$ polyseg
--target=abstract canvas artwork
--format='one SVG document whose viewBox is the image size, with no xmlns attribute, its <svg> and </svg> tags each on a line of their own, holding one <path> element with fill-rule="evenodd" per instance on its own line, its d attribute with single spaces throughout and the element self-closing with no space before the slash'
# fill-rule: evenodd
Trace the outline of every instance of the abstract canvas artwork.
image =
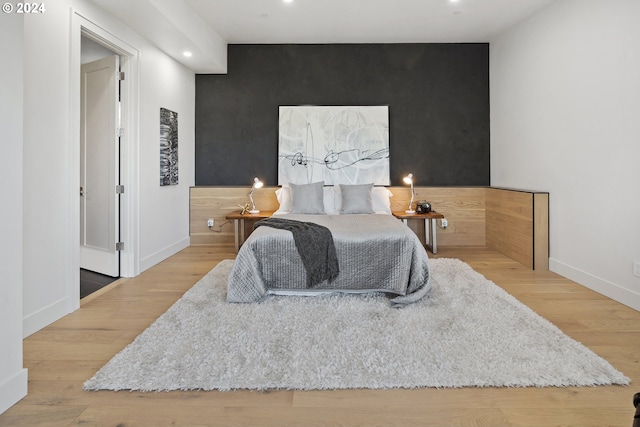
<svg viewBox="0 0 640 427">
<path fill-rule="evenodd" d="M 325 185 L 374 183 L 376 185 L 390 185 L 389 158 L 389 119 L 388 106 L 279 106 L 278 185 L 282 185 L 287 183 L 302 184 L 324 181 Z"/>
<path fill-rule="evenodd" d="M 162 186 L 178 184 L 179 173 L 178 172 L 178 113 L 164 108 L 160 108 L 160 185 Z"/>
</svg>

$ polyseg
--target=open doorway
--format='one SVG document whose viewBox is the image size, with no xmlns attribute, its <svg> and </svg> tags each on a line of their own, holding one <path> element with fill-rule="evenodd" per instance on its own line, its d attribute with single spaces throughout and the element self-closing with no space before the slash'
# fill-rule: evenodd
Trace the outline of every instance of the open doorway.
<svg viewBox="0 0 640 427">
<path fill-rule="evenodd" d="M 110 283 L 120 277 L 120 164 L 121 106 L 120 84 L 121 80 L 120 57 L 117 53 L 93 39 L 83 34 L 81 38 L 80 121 L 80 299 Z"/>
<path fill-rule="evenodd" d="M 70 178 L 68 211 L 70 239 L 67 240 L 67 251 L 70 255 L 68 259 L 67 270 L 68 281 L 67 292 L 68 311 L 72 312 L 80 307 L 80 240 L 80 204 L 80 186 L 81 86 L 81 47 L 83 38 L 89 39 L 119 57 L 121 70 L 124 74 L 125 80 L 120 82 L 120 96 L 122 128 L 120 132 L 120 161 L 119 178 L 121 186 L 119 200 L 119 276 L 124 277 L 133 277 L 140 273 L 138 232 L 139 226 L 138 169 L 139 94 L 140 50 L 128 41 L 129 34 L 111 32 L 100 26 L 93 20 L 88 19 L 77 10 L 73 10 L 71 17 L 70 90 L 71 145 L 69 178 Z"/>
</svg>

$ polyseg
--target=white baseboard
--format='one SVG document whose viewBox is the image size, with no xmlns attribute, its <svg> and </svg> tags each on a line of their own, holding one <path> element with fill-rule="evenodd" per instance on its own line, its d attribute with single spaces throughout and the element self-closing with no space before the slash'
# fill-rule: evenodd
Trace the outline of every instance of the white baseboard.
<svg viewBox="0 0 640 427">
<path fill-rule="evenodd" d="M 190 245 L 190 236 L 183 239 L 153 254 L 145 258 L 140 261 L 140 273 L 150 268 L 169 257 L 184 249 Z"/>
<path fill-rule="evenodd" d="M 66 315 L 70 312 L 67 298 L 63 298 L 36 312 L 27 316 L 23 320 L 23 338 L 27 337 Z M 141 272 L 153 266 L 167 258 L 184 249 L 190 245 L 190 238 L 187 237 L 151 255 L 140 262 Z"/>
<path fill-rule="evenodd" d="M 69 314 L 69 306 L 67 298 L 63 298 L 36 312 L 23 318 L 23 338 L 25 338 L 57 320 L 68 314 Z"/>
<path fill-rule="evenodd" d="M 28 373 L 27 369 L 20 369 L 20 370 L 0 383 L 0 414 L 4 413 L 8 409 L 27 395 Z"/>
<path fill-rule="evenodd" d="M 549 262 L 549 269 L 554 272 L 563 276 L 599 293 L 636 310 L 640 312 L 640 294 L 620 286 L 616 284 L 564 263 L 550 257 Z"/>
</svg>

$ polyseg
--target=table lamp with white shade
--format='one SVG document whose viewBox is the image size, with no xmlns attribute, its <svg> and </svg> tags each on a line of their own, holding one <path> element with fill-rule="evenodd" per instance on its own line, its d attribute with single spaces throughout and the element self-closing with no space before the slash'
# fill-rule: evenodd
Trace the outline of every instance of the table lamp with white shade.
<svg viewBox="0 0 640 427">
<path fill-rule="evenodd" d="M 410 185 L 411 189 L 411 198 L 408 206 L 408 210 L 405 211 L 405 213 L 410 214 L 416 213 L 415 212 L 412 207 L 414 199 L 415 194 L 414 189 L 414 182 L 413 175 L 414 174 L 410 173 L 408 175 L 403 178 L 403 182 Z"/>
<path fill-rule="evenodd" d="M 260 211 L 256 209 L 255 204 L 253 198 L 253 193 L 255 189 L 260 188 L 263 186 L 263 182 L 258 179 L 260 178 L 255 177 L 254 180 L 249 196 L 251 203 L 251 208 L 248 212 L 251 214 L 256 214 L 260 212 Z"/>
</svg>

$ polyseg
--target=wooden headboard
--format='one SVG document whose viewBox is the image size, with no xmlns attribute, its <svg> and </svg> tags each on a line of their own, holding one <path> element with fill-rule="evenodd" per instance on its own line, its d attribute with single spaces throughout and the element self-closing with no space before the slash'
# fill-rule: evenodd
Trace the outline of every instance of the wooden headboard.
<svg viewBox="0 0 640 427">
<path fill-rule="evenodd" d="M 448 228 L 438 230 L 438 246 L 490 246 L 530 268 L 548 269 L 548 193 L 481 187 L 416 187 L 415 201 L 424 200 L 431 202 L 433 209 L 445 215 L 448 222 Z M 249 187 L 211 187 L 198 186 L 190 188 L 190 236 L 192 245 L 234 245 L 234 226 L 224 218 L 227 214 L 240 210 L 239 206 L 248 202 Z M 275 191 L 279 187 L 265 187 L 255 191 L 253 197 L 257 208 L 265 211 L 278 209 Z M 393 194 L 391 200 L 392 210 L 406 210 L 410 197 L 409 187 L 388 187 Z M 424 235 L 423 223 L 411 220 L 410 225 L 422 240 Z M 210 229 L 207 225 L 208 218 L 214 218 L 214 226 Z"/>
<path fill-rule="evenodd" d="M 484 209 L 485 187 L 416 187 L 415 201 L 424 200 L 431 202 L 433 209 L 444 214 L 449 222 L 448 229 L 438 231 L 438 245 L 485 245 Z M 204 245 L 233 244 L 233 226 L 229 224 L 223 226 L 220 232 L 208 230 L 207 219 L 213 218 L 215 222 L 214 230 L 226 222 L 225 216 L 229 213 L 240 210 L 239 206 L 248 202 L 249 187 L 192 187 L 190 193 L 190 228 L 191 244 Z M 275 193 L 278 187 L 265 187 L 254 191 L 253 196 L 257 208 L 265 211 L 278 209 Z M 410 187 L 388 187 L 393 194 L 391 200 L 392 210 L 406 210 L 410 197 Z M 421 223 L 416 221 L 415 227 L 420 227 Z M 419 236 L 425 235 L 419 232 Z"/>
</svg>

